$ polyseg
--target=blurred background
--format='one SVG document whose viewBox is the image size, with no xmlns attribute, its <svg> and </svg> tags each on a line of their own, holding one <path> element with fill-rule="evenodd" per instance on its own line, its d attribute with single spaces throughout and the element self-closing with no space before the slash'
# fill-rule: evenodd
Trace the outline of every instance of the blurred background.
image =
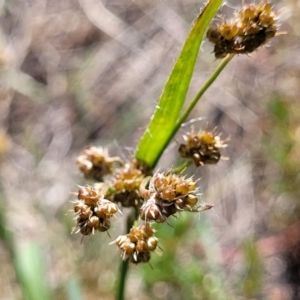
<svg viewBox="0 0 300 300">
<path fill-rule="evenodd" d="M 107 244 L 124 231 L 121 215 L 113 225 L 108 235 L 99 233 L 81 240 L 81 235 L 70 234 L 74 225 L 71 201 L 79 186 L 87 183 L 76 167 L 76 158 L 85 147 L 92 145 L 108 147 L 111 154 L 131 158 L 138 140 L 150 119 L 165 82 L 192 22 L 205 3 L 201 0 L 121 0 L 0 0 L 0 7 L 0 203 L 0 299 L 114 299 L 120 254 L 116 248 Z M 205 119 L 193 124 L 196 130 L 204 128 L 208 121 L 210 130 L 217 126 L 223 138 L 230 136 L 229 147 L 222 153 L 229 160 L 220 161 L 217 166 L 191 167 L 187 172 L 201 178 L 200 183 L 203 201 L 214 204 L 213 210 L 194 215 L 188 214 L 157 227 L 161 253 L 152 255 L 151 262 L 153 269 L 148 265 L 131 266 L 126 293 L 128 299 L 300 299 L 300 121 L 299 83 L 300 73 L 300 17 L 299 0 L 273 1 L 280 18 L 281 30 L 288 33 L 274 38 L 270 43 L 249 56 L 235 57 L 208 91 L 190 117 Z M 202 47 L 189 95 L 189 100 L 218 65 L 212 53 L 213 47 L 206 41 Z M 162 170 L 175 164 L 179 156 L 176 151 L 184 133 L 191 130 L 187 125 L 168 148 L 159 166 Z M 222 15 L 231 17 L 243 2 L 231 0 L 223 6 Z"/>
</svg>

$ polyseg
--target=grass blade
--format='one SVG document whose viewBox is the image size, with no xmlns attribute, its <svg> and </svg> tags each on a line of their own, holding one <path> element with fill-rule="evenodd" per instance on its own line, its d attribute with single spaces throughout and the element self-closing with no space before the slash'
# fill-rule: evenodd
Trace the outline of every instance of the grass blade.
<svg viewBox="0 0 300 300">
<path fill-rule="evenodd" d="M 16 248 L 15 253 L 15 265 L 19 280 L 21 284 L 23 295 L 25 299 L 35 300 L 39 300 L 41 299 L 46 300 L 50 299 L 50 292 L 47 286 L 46 281 L 46 273 L 44 267 L 44 258 L 42 252 L 40 248 L 37 244 L 33 242 L 28 243 L 23 245 Z"/>
<path fill-rule="evenodd" d="M 148 126 L 137 147 L 136 158 L 142 161 L 152 168 L 154 167 L 165 149 L 175 133 L 174 130 L 180 113 L 184 104 L 189 87 L 200 46 L 204 36 L 206 29 L 222 3 L 222 0 L 210 0 L 196 19 L 193 24 L 189 34 L 183 46 L 178 58 L 166 83 L 156 109 Z"/>
</svg>

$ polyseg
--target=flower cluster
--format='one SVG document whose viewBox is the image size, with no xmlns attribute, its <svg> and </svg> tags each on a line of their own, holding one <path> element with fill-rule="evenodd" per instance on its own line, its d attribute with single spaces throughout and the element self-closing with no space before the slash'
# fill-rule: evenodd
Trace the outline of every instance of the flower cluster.
<svg viewBox="0 0 300 300">
<path fill-rule="evenodd" d="M 210 209 L 213 205 L 202 205 L 196 207 L 198 200 L 198 190 L 196 186 L 197 181 L 190 178 L 187 179 L 181 175 L 172 174 L 171 171 L 163 173 L 156 172 L 152 177 L 152 172 L 140 162 L 136 159 L 126 162 L 117 157 L 109 157 L 108 150 L 101 148 L 91 147 L 86 149 L 82 155 L 78 158 L 78 164 L 80 169 L 86 177 L 93 178 L 99 181 L 105 181 L 91 186 L 81 187 L 78 192 L 78 200 L 74 201 L 74 208 L 77 232 L 81 232 L 84 235 L 89 235 L 97 231 L 103 232 L 108 230 L 111 225 L 111 219 L 119 209 L 118 205 L 122 207 L 132 207 L 140 218 L 145 221 L 145 224 L 138 227 L 132 227 L 128 234 L 119 236 L 114 242 L 122 251 L 122 255 L 123 259 L 127 259 L 136 264 L 150 261 L 150 252 L 155 250 L 157 246 L 157 239 L 154 235 L 154 230 L 151 226 L 151 222 L 156 222 L 161 223 L 166 221 L 168 217 L 175 214 L 179 211 L 199 211 Z"/>
<path fill-rule="evenodd" d="M 205 130 L 197 133 L 196 134 L 192 133 L 184 136 L 185 144 L 181 144 L 179 148 L 179 152 L 182 157 L 192 159 L 196 166 L 202 166 L 205 164 L 216 164 L 220 160 L 221 156 L 220 152 L 223 148 L 227 146 L 224 140 L 221 140 L 220 135 L 216 134 L 216 129 L 211 132 Z"/>
<path fill-rule="evenodd" d="M 212 205 L 198 205 L 198 195 L 197 180 L 190 178 L 187 179 L 180 174 L 174 174 L 170 171 L 162 173 L 158 172 L 152 176 L 152 172 L 140 162 L 135 159 L 125 163 L 121 158 L 115 157 L 109 157 L 108 150 L 101 148 L 91 147 L 86 149 L 82 155 L 78 158 L 78 164 L 80 169 L 86 177 L 93 178 L 99 181 L 104 181 L 90 186 L 80 187 L 73 207 L 75 214 L 76 225 L 77 231 L 84 235 L 90 235 L 96 231 L 103 232 L 107 231 L 111 225 L 111 218 L 115 216 L 120 207 L 132 207 L 136 213 L 145 223 L 139 227 L 134 226 L 127 235 L 121 235 L 114 242 L 122 251 L 122 255 L 123 259 L 127 259 L 136 264 L 150 261 L 150 252 L 155 250 L 157 246 L 157 239 L 154 235 L 154 230 L 151 226 L 152 222 L 164 223 L 168 217 L 182 211 L 201 211 L 212 208 Z"/>
<path fill-rule="evenodd" d="M 121 168 L 115 170 L 114 176 L 112 180 L 112 188 L 114 191 L 112 198 L 114 202 L 120 203 L 124 207 L 136 207 L 141 203 L 142 199 L 140 195 L 139 188 L 145 176 L 144 171 L 140 166 L 141 166 L 136 159 L 132 161 L 127 163 Z"/>
<path fill-rule="evenodd" d="M 91 233 L 108 231 L 111 225 L 111 219 L 119 210 L 119 206 L 125 208 L 130 207 L 134 209 L 135 213 L 141 220 L 145 221 L 144 225 L 132 227 L 129 233 L 118 237 L 114 242 L 122 251 L 122 257 L 136 264 L 150 261 L 150 252 L 155 250 L 157 246 L 157 240 L 154 236 L 154 230 L 151 226 L 152 222 L 164 223 L 170 217 L 181 211 L 194 211 L 198 212 L 212 208 L 212 204 L 198 204 L 198 195 L 197 181 L 192 178 L 186 178 L 180 174 L 174 174 L 170 171 L 161 173 L 157 172 L 152 177 L 152 171 L 136 159 L 126 162 L 118 157 L 110 157 L 107 150 L 103 148 L 88 147 L 77 160 L 79 168 L 86 177 L 101 181 L 91 186 L 80 187 L 73 207 L 75 214 L 76 225 L 77 231 L 84 235 L 91 235 Z M 212 138 L 207 134 L 203 136 L 199 135 L 185 139 L 189 142 L 185 149 L 186 156 L 197 157 L 196 153 L 201 153 L 202 161 L 208 160 L 208 150 L 211 157 L 215 154 L 215 150 L 223 147 L 222 141 L 214 134 Z M 203 143 L 208 145 L 204 150 Z M 201 141 L 196 142 L 197 138 Z"/>
<path fill-rule="evenodd" d="M 141 194 L 144 199 L 144 203 L 140 209 L 140 219 L 147 221 L 154 221 L 160 223 L 165 222 L 169 216 L 174 215 L 176 212 L 186 210 L 193 210 L 198 201 L 196 181 L 191 178 L 186 179 L 183 177 L 168 172 L 164 173 L 157 173 L 151 178 L 146 178 L 140 188 Z M 150 188 L 146 189 L 147 180 Z"/>
<path fill-rule="evenodd" d="M 97 147 L 91 146 L 93 147 L 86 148 L 83 152 L 77 159 L 77 163 L 80 170 L 86 178 L 90 178 L 99 181 L 103 181 L 103 178 L 105 175 L 112 174 L 114 170 L 116 164 L 123 165 L 122 159 L 118 157 L 109 157 L 107 149 L 101 147 Z"/>
<path fill-rule="evenodd" d="M 94 185 L 94 187 L 81 187 L 78 192 L 78 199 L 74 203 L 74 211 L 76 215 L 75 217 L 78 230 L 84 235 L 89 235 L 95 232 L 96 230 L 102 232 L 107 231 L 110 227 L 110 218 L 115 215 L 118 210 L 118 206 L 114 203 L 104 198 L 107 188 L 104 183 L 99 183 Z"/>
<path fill-rule="evenodd" d="M 154 235 L 154 230 L 150 224 L 146 224 L 136 227 L 132 227 L 130 231 L 127 235 L 122 235 L 117 238 L 114 242 L 122 251 L 122 256 L 123 260 L 128 259 L 133 263 L 137 264 L 143 262 L 149 262 L 151 254 L 149 253 L 156 249 L 158 242 L 157 238 Z"/>
<path fill-rule="evenodd" d="M 236 19 L 229 22 L 225 22 L 214 28 L 210 28 L 207 32 L 207 37 L 214 45 L 215 58 L 224 58 L 228 53 L 237 54 L 245 54 L 250 53 L 257 49 L 260 46 L 265 43 L 271 38 L 275 36 L 277 32 L 276 17 L 275 13 L 272 10 L 270 3 L 261 3 L 257 5 L 252 4 L 243 8 L 238 13 Z"/>
</svg>

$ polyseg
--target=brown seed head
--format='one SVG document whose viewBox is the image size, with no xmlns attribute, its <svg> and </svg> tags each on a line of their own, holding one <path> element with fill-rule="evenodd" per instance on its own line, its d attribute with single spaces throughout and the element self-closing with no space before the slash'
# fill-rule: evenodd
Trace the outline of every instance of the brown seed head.
<svg viewBox="0 0 300 300">
<path fill-rule="evenodd" d="M 81 155 L 77 159 L 77 164 L 80 170 L 86 178 L 90 178 L 99 181 L 103 181 L 103 178 L 105 175 L 112 174 L 117 164 L 119 165 L 123 165 L 122 159 L 118 157 L 109 157 L 108 150 L 101 147 L 90 147 L 85 149 Z"/>
<path fill-rule="evenodd" d="M 142 170 L 138 169 L 139 165 L 135 159 L 132 162 L 126 163 L 124 167 L 116 170 L 112 183 L 112 187 L 115 191 L 113 198 L 114 202 L 121 203 L 122 206 L 127 207 L 135 207 L 139 205 L 142 201 L 139 190 L 141 184 L 145 176 Z"/>
<path fill-rule="evenodd" d="M 116 204 L 105 198 L 108 187 L 105 183 L 99 183 L 91 187 L 89 186 L 80 188 L 78 194 L 78 199 L 74 203 L 74 212 L 76 213 L 75 218 L 77 226 L 82 234 L 87 235 L 93 233 L 97 230 L 102 232 L 107 231 L 110 227 L 110 218 L 115 215 L 118 210 L 118 208 Z"/>
<path fill-rule="evenodd" d="M 263 2 L 257 5 L 252 4 L 244 7 L 236 14 L 236 19 L 229 22 L 224 21 L 216 27 L 210 28 L 207 32 L 207 37 L 214 45 L 215 58 L 222 58 L 227 56 L 227 54 L 247 54 L 252 52 L 265 43 L 271 38 L 275 36 L 277 31 L 276 18 L 277 20 L 276 14 L 272 11 L 272 7 L 269 2 Z"/>
<path fill-rule="evenodd" d="M 172 174 L 170 170 L 169 172 L 162 173 L 156 172 L 149 182 L 149 188 L 147 191 L 145 188 L 141 189 L 141 193 L 144 198 L 144 202 L 140 210 L 140 219 L 147 221 L 154 221 L 160 223 L 165 222 L 169 216 L 174 215 L 178 211 L 184 210 L 191 207 L 191 203 L 188 202 L 187 199 L 195 199 L 197 191 L 196 181 L 191 178 L 186 179 L 185 177 L 176 174 Z"/>
<path fill-rule="evenodd" d="M 131 228 L 129 234 L 120 236 L 113 242 L 117 245 L 122 252 L 122 257 L 124 260 L 128 258 L 131 262 L 136 264 L 149 261 L 151 256 L 150 252 L 156 250 L 158 240 L 153 235 L 154 230 L 149 223 L 141 226 Z"/>
<path fill-rule="evenodd" d="M 214 129 L 212 132 L 204 130 L 206 131 L 201 131 L 196 134 L 191 133 L 184 137 L 186 142 L 186 143 L 179 146 L 179 152 L 182 157 L 189 158 L 193 160 L 196 166 L 201 166 L 205 164 L 214 164 L 218 162 L 221 156 L 221 149 L 227 146 L 223 140 L 221 140 L 220 136 L 216 134 L 216 132 Z"/>
</svg>

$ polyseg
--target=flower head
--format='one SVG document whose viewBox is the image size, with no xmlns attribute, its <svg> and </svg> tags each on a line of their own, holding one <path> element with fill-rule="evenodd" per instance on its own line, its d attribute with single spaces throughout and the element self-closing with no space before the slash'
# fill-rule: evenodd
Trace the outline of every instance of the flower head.
<svg viewBox="0 0 300 300">
<path fill-rule="evenodd" d="M 216 58 L 222 58 L 230 54 L 247 54 L 252 52 L 265 43 L 271 38 L 275 36 L 278 31 L 278 27 L 276 23 L 277 17 L 273 11 L 270 2 L 263 3 L 263 2 L 257 5 L 252 4 L 244 7 L 238 12 L 236 18 L 229 22 L 224 22 L 215 27 L 210 28 L 207 32 L 207 39 L 214 44 L 214 52 Z"/>
<path fill-rule="evenodd" d="M 185 141 L 185 144 L 181 144 L 179 148 L 179 152 L 182 157 L 187 158 L 191 158 L 194 162 L 196 166 L 202 166 L 205 164 L 216 164 L 220 160 L 221 156 L 221 150 L 227 146 L 224 140 L 221 140 L 220 135 L 216 133 L 216 129 L 211 132 L 206 130 L 200 131 L 196 134 L 192 132 L 184 137 Z"/>
<path fill-rule="evenodd" d="M 136 227 L 132 227 L 130 231 L 127 235 L 122 235 L 117 238 L 113 243 L 117 245 L 122 251 L 122 256 L 123 260 L 128 259 L 133 263 L 136 264 L 144 262 L 149 262 L 151 256 L 150 252 L 153 252 L 156 248 L 158 243 L 158 239 L 154 235 L 154 230 L 150 224 L 146 224 Z"/>
<path fill-rule="evenodd" d="M 86 178 L 91 178 L 99 181 L 103 181 L 103 176 L 114 173 L 113 172 L 116 164 L 124 165 L 122 159 L 118 157 L 109 157 L 108 150 L 101 147 L 96 147 L 92 146 L 85 149 L 81 155 L 77 159 L 77 164 L 80 170 Z"/>
<path fill-rule="evenodd" d="M 107 190 L 107 186 L 102 183 L 98 183 L 91 187 L 81 187 L 78 192 L 78 200 L 74 201 L 74 205 L 73 207 L 75 214 L 75 219 L 80 232 L 84 235 L 89 235 L 97 230 L 101 232 L 106 231 L 110 228 L 110 218 L 115 215 L 118 210 L 118 206 L 114 203 L 104 198 Z"/>
<path fill-rule="evenodd" d="M 180 175 L 173 174 L 170 172 L 161 173 L 157 172 L 151 179 L 149 177 L 145 179 L 140 188 L 141 194 L 144 199 L 144 203 L 140 209 L 140 216 L 142 220 L 149 221 L 154 221 L 160 223 L 165 222 L 169 216 L 176 214 L 178 211 L 189 210 L 191 211 L 198 203 L 198 197 L 197 195 L 198 189 L 196 185 L 197 182 L 191 178 L 186 178 Z M 146 189 L 147 182 L 149 182 L 149 188 Z"/>
<path fill-rule="evenodd" d="M 141 166 L 137 160 L 132 160 L 124 165 L 122 168 L 116 169 L 112 181 L 112 188 L 114 191 L 112 198 L 114 202 L 120 203 L 124 207 L 136 207 L 141 203 L 142 199 L 140 195 L 139 188 L 145 176 L 144 174 L 144 170 Z"/>
</svg>

